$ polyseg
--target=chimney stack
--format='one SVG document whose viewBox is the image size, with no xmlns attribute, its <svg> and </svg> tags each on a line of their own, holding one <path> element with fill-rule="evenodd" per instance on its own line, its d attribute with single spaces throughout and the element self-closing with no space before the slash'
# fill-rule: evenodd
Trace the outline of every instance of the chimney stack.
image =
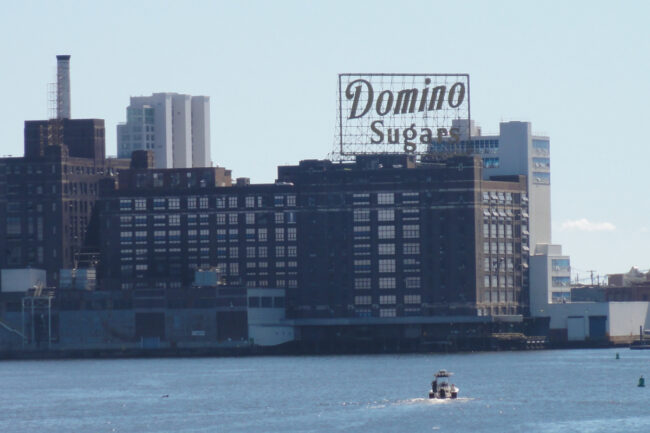
<svg viewBox="0 0 650 433">
<path fill-rule="evenodd" d="M 57 119 L 70 119 L 71 115 L 70 98 L 71 100 L 70 91 L 70 55 L 57 55 Z"/>
</svg>

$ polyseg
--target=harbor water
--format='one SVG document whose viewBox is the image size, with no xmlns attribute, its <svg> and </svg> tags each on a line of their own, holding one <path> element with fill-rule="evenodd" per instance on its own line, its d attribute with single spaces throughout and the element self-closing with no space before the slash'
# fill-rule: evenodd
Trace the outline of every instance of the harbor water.
<svg viewBox="0 0 650 433">
<path fill-rule="evenodd" d="M 320 433 L 343 432 L 473 432 L 650 432 L 650 388 L 636 387 L 640 376 L 650 377 L 650 351 L 632 351 L 625 349 L 573 350 L 447 354 L 373 355 L 355 356 L 310 356 L 29 361 L 0 361 L 0 432 L 138 432 L 311 432 Z M 455 372 L 452 382 L 460 388 L 460 399 L 436 401 L 426 398 L 434 372 L 442 368 Z"/>
</svg>

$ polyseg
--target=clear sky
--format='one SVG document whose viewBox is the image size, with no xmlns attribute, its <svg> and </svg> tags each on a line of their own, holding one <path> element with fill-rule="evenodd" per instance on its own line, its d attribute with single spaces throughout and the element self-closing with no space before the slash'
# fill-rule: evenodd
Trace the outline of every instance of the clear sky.
<svg viewBox="0 0 650 433">
<path fill-rule="evenodd" d="M 497 132 L 500 120 L 532 121 L 533 131 L 551 137 L 553 242 L 560 243 L 582 279 L 593 269 L 598 274 L 622 272 L 633 266 L 650 269 L 650 201 L 647 176 L 650 150 L 645 129 L 650 115 L 650 2 L 644 1 L 388 1 L 131 1 L 90 1 L 4 2 L 0 20 L 2 46 L 0 155 L 23 155 L 23 120 L 47 118 L 47 83 L 55 82 L 56 54 L 71 54 L 72 117 L 79 118 L 102 118 L 106 120 L 107 154 L 116 155 L 115 124 L 124 121 L 129 97 L 160 92 L 176 92 L 211 96 L 212 160 L 232 170 L 235 177 L 250 177 L 253 182 L 273 182 L 278 164 L 296 164 L 301 159 L 325 158 L 334 148 L 338 72 L 458 72 L 471 74 L 472 116 L 486 133 Z"/>
</svg>

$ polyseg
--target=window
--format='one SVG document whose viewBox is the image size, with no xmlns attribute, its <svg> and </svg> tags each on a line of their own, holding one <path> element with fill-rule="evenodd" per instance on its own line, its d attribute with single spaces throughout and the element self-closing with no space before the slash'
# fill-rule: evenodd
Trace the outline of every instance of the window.
<svg viewBox="0 0 650 433">
<path fill-rule="evenodd" d="M 282 228 L 276 228 L 275 231 L 275 240 L 278 241 L 284 241 L 284 229 Z"/>
<path fill-rule="evenodd" d="M 405 255 L 420 254 L 420 245 L 416 243 L 406 243 L 404 244 L 403 245 L 403 252 Z"/>
<path fill-rule="evenodd" d="M 146 244 L 147 238 L 147 231 L 141 230 L 135 232 L 135 239 L 137 244 Z"/>
<path fill-rule="evenodd" d="M 383 222 L 394 221 L 395 217 L 395 214 L 394 209 L 382 209 L 378 210 L 378 221 Z"/>
<path fill-rule="evenodd" d="M 209 241 L 210 233 L 209 229 L 201 229 L 199 232 L 199 236 L 201 240 L 201 242 L 205 242 Z M 170 231 L 170 236 L 172 232 L 173 231 Z"/>
<path fill-rule="evenodd" d="M 207 209 L 209 206 L 209 201 L 208 197 L 200 197 L 199 201 L 199 205 L 200 209 Z"/>
<path fill-rule="evenodd" d="M 555 271 L 568 271 L 570 268 L 570 263 L 569 259 L 552 259 L 552 270 Z"/>
<path fill-rule="evenodd" d="M 570 283 L 570 277 L 568 276 L 561 276 L 557 277 L 552 277 L 552 286 L 557 287 L 569 287 Z"/>
<path fill-rule="evenodd" d="M 404 295 L 404 304 L 420 304 L 421 302 L 421 296 L 419 295 Z"/>
<path fill-rule="evenodd" d="M 166 203 L 164 198 L 154 198 L 153 201 L 153 209 L 156 210 L 164 210 L 165 208 Z"/>
<path fill-rule="evenodd" d="M 253 213 L 246 213 L 245 216 L 245 221 L 247 225 L 250 225 L 255 224 L 255 214 Z"/>
<path fill-rule="evenodd" d="M 235 259 L 239 258 L 239 247 L 230 247 L 229 250 L 229 256 L 231 259 Z"/>
<path fill-rule="evenodd" d="M 390 205 L 394 204 L 394 193 L 378 193 L 377 196 L 377 204 L 380 205 Z"/>
<path fill-rule="evenodd" d="M 297 247 L 295 246 L 288 246 L 287 249 L 287 256 L 290 257 L 297 257 Z"/>
<path fill-rule="evenodd" d="M 229 215 L 228 213 L 228 223 L 231 225 L 237 225 L 238 223 L 238 214 L 234 213 L 230 213 Z"/>
<path fill-rule="evenodd" d="M 226 215 L 223 213 L 220 213 L 216 214 L 216 223 L 219 225 L 224 225 L 226 222 Z"/>
<path fill-rule="evenodd" d="M 166 222 L 167 218 L 166 215 L 154 215 L 153 220 L 154 226 L 158 227 L 167 225 L 166 224 Z"/>
<path fill-rule="evenodd" d="M 405 278 L 405 287 L 408 288 L 420 288 L 421 286 L 421 281 L 420 277 L 409 277 Z"/>
<path fill-rule="evenodd" d="M 142 211 L 146 210 L 146 199 L 136 199 L 135 202 L 135 210 L 138 211 Z"/>
<path fill-rule="evenodd" d="M 274 198 L 274 203 L 275 207 L 280 207 L 284 206 L 284 196 L 280 195 L 275 195 Z"/>
<path fill-rule="evenodd" d="M 370 226 L 354 226 L 353 228 L 354 236 L 358 238 L 369 238 L 370 236 Z"/>
<path fill-rule="evenodd" d="M 225 198 L 221 197 L 217 197 L 216 200 L 216 208 L 222 209 L 225 208 Z"/>
<path fill-rule="evenodd" d="M 370 255 L 371 253 L 370 244 L 356 244 L 352 247 L 354 247 L 354 255 L 358 256 L 363 255 Z"/>
<path fill-rule="evenodd" d="M 379 244 L 378 247 L 378 251 L 379 255 L 394 255 L 395 253 L 395 244 Z"/>
<path fill-rule="evenodd" d="M 380 295 L 379 299 L 379 303 L 382 304 L 395 304 L 396 302 L 396 296 L 394 295 Z"/>
<path fill-rule="evenodd" d="M 245 207 L 248 208 L 254 208 L 255 206 L 255 197 L 253 196 L 249 196 L 245 197 Z"/>
<path fill-rule="evenodd" d="M 396 281 L 394 277 L 383 277 L 379 278 L 379 288 L 382 289 L 394 289 L 396 286 Z"/>
<path fill-rule="evenodd" d="M 370 221 L 370 210 L 368 209 L 364 209 L 358 208 L 353 210 L 353 216 L 354 222 L 366 222 Z"/>
<path fill-rule="evenodd" d="M 403 193 L 402 196 L 402 202 L 405 204 L 415 204 L 419 203 L 419 193 L 415 192 L 417 193 Z"/>
<path fill-rule="evenodd" d="M 188 197 L 187 200 L 187 208 L 190 209 L 196 209 L 197 205 L 197 197 Z"/>
<path fill-rule="evenodd" d="M 229 274 L 232 276 L 238 276 L 239 274 L 239 264 L 237 263 L 230 263 L 229 266 Z"/>
<path fill-rule="evenodd" d="M 173 214 L 168 216 L 168 224 L 171 226 L 176 226 L 180 225 L 180 215 L 178 214 Z"/>
<path fill-rule="evenodd" d="M 287 237 L 288 241 L 296 241 L 297 237 L 297 229 L 294 227 L 289 227 L 287 230 Z"/>
<path fill-rule="evenodd" d="M 121 211 L 125 211 L 132 210 L 132 200 L 128 199 L 121 199 L 120 202 L 120 209 Z"/>
<path fill-rule="evenodd" d="M 175 210 L 180 209 L 180 199 L 178 198 L 169 198 L 168 201 L 168 209 L 170 209 Z"/>
<path fill-rule="evenodd" d="M 258 241 L 262 242 L 266 242 L 268 237 L 267 230 L 266 228 L 262 228 L 258 229 Z"/>
<path fill-rule="evenodd" d="M 380 259 L 379 262 L 379 272 L 382 273 L 390 273 L 395 272 L 395 260 L 393 259 Z"/>
<path fill-rule="evenodd" d="M 370 272 L 371 266 L 371 260 L 367 260 L 363 259 L 365 260 L 354 260 L 354 268 L 355 272 L 364 272 L 362 273 Z"/>
<path fill-rule="evenodd" d="M 287 201 L 287 206 L 291 207 L 296 206 L 296 196 L 294 195 L 289 195 L 286 197 Z"/>
<path fill-rule="evenodd" d="M 217 241 L 222 242 L 226 240 L 226 230 L 224 229 L 218 229 L 217 232 Z"/>
<path fill-rule="evenodd" d="M 353 204 L 353 205 L 357 206 L 358 205 L 369 205 L 370 195 L 367 193 L 361 193 L 357 194 L 353 194 L 352 198 Z"/>
<path fill-rule="evenodd" d="M 404 225 L 403 228 L 403 238 L 419 238 L 419 225 Z"/>
<path fill-rule="evenodd" d="M 258 257 L 261 258 L 266 258 L 268 254 L 266 246 L 261 246 L 259 247 L 258 248 Z"/>
<path fill-rule="evenodd" d="M 284 257 L 285 255 L 285 247 L 283 246 L 276 246 L 275 249 L 275 256 L 278 257 Z"/>
<path fill-rule="evenodd" d="M 395 227 L 391 225 L 392 226 L 378 226 L 378 238 L 381 239 L 394 239 L 395 237 Z"/>
<path fill-rule="evenodd" d="M 371 279 L 369 278 L 356 278 L 354 281 L 354 288 L 357 289 L 370 289 L 371 287 Z"/>
<path fill-rule="evenodd" d="M 256 248 L 254 247 L 247 247 L 246 250 L 246 257 L 249 258 L 255 258 L 256 256 Z"/>
<path fill-rule="evenodd" d="M 168 238 L 170 243 L 176 243 L 180 242 L 180 230 L 169 230 L 168 234 Z M 203 232 L 203 231 L 204 230 L 200 231 Z"/>
<path fill-rule="evenodd" d="M 369 305 L 372 303 L 372 299 L 371 296 L 355 296 L 355 304 L 358 305 Z"/>
<path fill-rule="evenodd" d="M 275 222 L 276 224 L 280 224 L 284 223 L 284 213 L 280 212 L 276 212 L 275 215 Z"/>
<path fill-rule="evenodd" d="M 396 317 L 396 309 L 392 308 L 388 308 L 388 309 L 383 308 L 381 309 L 380 310 L 380 317 Z"/>
</svg>

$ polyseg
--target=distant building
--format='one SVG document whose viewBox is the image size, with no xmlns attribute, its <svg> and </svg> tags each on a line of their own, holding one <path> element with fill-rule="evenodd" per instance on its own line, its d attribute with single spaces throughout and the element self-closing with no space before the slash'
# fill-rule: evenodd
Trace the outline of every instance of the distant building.
<svg viewBox="0 0 650 433">
<path fill-rule="evenodd" d="M 498 135 L 482 135 L 481 129 L 475 125 L 473 121 L 461 120 L 453 120 L 453 126 L 461 131 L 461 146 L 466 152 L 481 157 L 483 164 L 483 179 L 496 179 L 500 176 L 522 175 L 526 177 L 528 207 L 527 211 L 528 225 L 522 226 L 522 236 L 526 237 L 532 253 L 537 255 L 537 248 L 541 245 L 540 253 L 550 257 L 559 245 L 551 245 L 551 183 L 550 160 L 550 141 L 549 137 L 532 134 L 531 122 L 512 121 L 500 123 Z M 570 293 L 568 282 L 570 275 L 569 256 L 548 258 L 555 261 L 562 259 L 567 265 L 561 276 L 546 259 L 533 260 L 531 255 L 530 269 L 530 301 L 539 304 L 531 306 L 531 314 L 543 310 L 542 302 L 570 302 Z M 448 138 L 444 141 L 431 143 L 431 152 L 433 156 L 448 149 L 450 142 Z M 539 265 L 542 269 L 532 269 Z"/>
<path fill-rule="evenodd" d="M 569 256 L 563 255 L 561 245 L 549 244 L 538 244 L 535 249 L 534 254 L 530 256 L 530 287 L 531 315 L 535 316 L 544 315 L 546 304 L 559 303 L 566 303 L 571 301 L 570 273 L 570 260 Z"/>
<path fill-rule="evenodd" d="M 134 150 L 153 150 L 155 168 L 178 168 L 211 167 L 210 146 L 210 121 L 209 96 L 195 96 L 173 93 L 156 93 L 151 96 L 131 97 L 130 104 L 127 108 L 127 122 L 117 126 L 118 158 L 129 158 Z"/>
<path fill-rule="evenodd" d="M 529 236 L 530 246 L 533 251 L 537 244 L 551 244 L 551 204 L 550 141 L 549 137 L 532 134 L 532 127 L 530 122 L 513 121 L 499 123 L 499 135 L 482 135 L 481 129 L 472 122 L 468 124 L 467 120 L 453 120 L 453 126 L 459 128 L 466 135 L 467 131 L 471 131 L 471 141 L 462 144 L 467 147 L 468 152 L 481 157 L 483 162 L 483 179 L 501 175 L 521 175 L 526 176 L 529 202 L 530 225 L 526 230 Z M 433 153 L 440 150 L 436 142 L 431 147 Z"/>
<path fill-rule="evenodd" d="M 98 179 L 112 175 L 118 168 L 128 168 L 128 161 L 105 159 L 105 140 L 104 119 L 70 119 L 69 86 L 69 56 L 57 56 L 59 63 L 59 79 L 68 85 L 58 84 L 64 91 L 58 95 L 61 118 L 25 122 L 24 157 L 0 158 L 0 268 L 6 269 L 32 267 L 43 269 L 47 272 L 47 284 L 55 284 L 58 280 L 59 269 L 75 267 L 84 244 L 95 201 L 98 196 Z"/>
</svg>

